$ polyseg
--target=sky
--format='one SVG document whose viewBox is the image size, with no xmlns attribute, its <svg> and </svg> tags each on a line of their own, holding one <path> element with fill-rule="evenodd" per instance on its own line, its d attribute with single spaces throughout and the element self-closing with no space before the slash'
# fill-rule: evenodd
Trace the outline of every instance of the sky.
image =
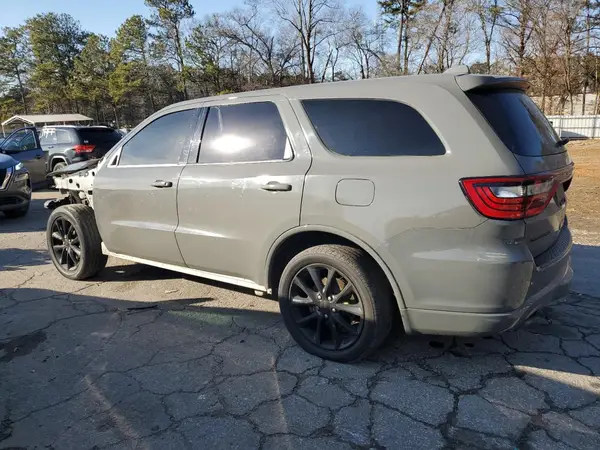
<svg viewBox="0 0 600 450">
<path fill-rule="evenodd" d="M 113 36 L 116 29 L 129 17 L 134 14 L 149 15 L 149 10 L 144 4 L 144 0 L 0 0 L 0 28 L 7 26 L 13 27 L 22 24 L 28 18 L 40 13 L 54 12 L 59 13 L 68 13 L 81 23 L 83 29 L 91 32 Z M 206 15 L 230 10 L 237 6 L 243 6 L 243 0 L 189 0 L 196 12 L 196 18 L 202 18 Z M 377 0 L 348 0 L 347 5 L 352 6 L 361 5 L 370 16 L 374 16 L 377 8 Z"/>
</svg>

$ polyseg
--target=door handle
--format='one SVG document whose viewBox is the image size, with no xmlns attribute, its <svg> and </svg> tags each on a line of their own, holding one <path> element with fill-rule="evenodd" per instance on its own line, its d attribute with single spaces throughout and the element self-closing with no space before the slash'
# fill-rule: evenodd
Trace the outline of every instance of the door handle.
<svg viewBox="0 0 600 450">
<path fill-rule="evenodd" d="M 35 158 L 37 159 L 41 159 L 42 157 L 42 155 L 36 155 Z"/>
<path fill-rule="evenodd" d="M 274 192 L 278 191 L 285 192 L 290 191 L 292 190 L 292 186 L 291 184 L 276 182 L 278 181 L 269 181 L 269 182 L 261 186 L 262 190 Z"/>
<path fill-rule="evenodd" d="M 171 181 L 157 180 L 151 184 L 152 187 L 161 188 L 165 188 L 172 187 L 173 183 Z"/>
</svg>

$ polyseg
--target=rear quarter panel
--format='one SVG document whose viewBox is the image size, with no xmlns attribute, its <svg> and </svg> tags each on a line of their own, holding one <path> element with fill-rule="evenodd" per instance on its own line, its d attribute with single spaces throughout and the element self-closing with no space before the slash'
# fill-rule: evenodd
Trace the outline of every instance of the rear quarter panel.
<svg viewBox="0 0 600 450">
<path fill-rule="evenodd" d="M 521 169 L 510 152 L 500 151 L 502 144 L 456 84 L 451 76 L 447 85 L 408 82 L 391 79 L 369 84 L 360 89 L 342 84 L 323 91 L 323 96 L 311 94 L 310 98 L 363 98 L 392 100 L 407 104 L 421 113 L 444 143 L 446 154 L 441 156 L 353 157 L 337 155 L 326 149 L 315 132 L 301 104 L 302 97 L 294 98 L 292 102 L 313 155 L 313 163 L 306 178 L 301 216 L 301 225 L 322 225 L 349 233 L 373 248 L 391 271 L 402 293 L 401 307 L 437 307 L 436 303 L 422 304 L 432 291 L 427 287 L 435 277 L 444 276 L 445 261 L 426 265 L 414 263 L 418 261 L 435 259 L 436 252 L 449 250 L 473 242 L 472 247 L 481 244 L 469 238 L 469 231 L 486 221 L 469 204 L 459 185 L 459 178 L 473 176 L 521 174 Z M 374 185 L 374 200 L 369 206 L 344 206 L 335 201 L 336 186 L 342 179 L 369 179 Z M 423 273 L 425 266 L 434 269 L 431 273 Z M 456 235 L 457 230 L 466 230 L 459 239 Z M 457 253 L 451 257 L 461 259 L 461 253 Z M 435 234 L 443 234 L 445 238 L 437 239 Z M 351 127 L 361 124 L 347 124 Z"/>
</svg>

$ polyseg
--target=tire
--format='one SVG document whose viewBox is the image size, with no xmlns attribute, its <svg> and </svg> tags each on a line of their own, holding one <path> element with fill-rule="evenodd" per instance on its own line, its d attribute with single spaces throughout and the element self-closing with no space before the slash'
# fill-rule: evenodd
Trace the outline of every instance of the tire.
<svg viewBox="0 0 600 450">
<path fill-rule="evenodd" d="M 46 236 L 48 248 L 52 261 L 58 271 L 67 278 L 75 280 L 84 280 L 97 274 L 106 266 L 107 256 L 102 254 L 101 247 L 101 238 L 97 228 L 93 209 L 88 206 L 79 204 L 75 205 L 71 204 L 59 207 L 52 212 L 48 221 Z M 53 234 L 59 226 L 68 222 L 73 227 L 76 233 L 79 252 L 79 263 L 74 267 L 68 268 L 69 263 L 65 261 L 65 254 L 60 250 L 55 251 L 55 247 L 64 247 L 64 243 Z M 70 247 L 76 245 L 69 243 Z"/>
<path fill-rule="evenodd" d="M 57 171 L 67 166 L 67 163 L 63 162 L 64 161 L 60 161 L 56 163 L 55 163 L 52 168 L 52 172 Z"/>
<path fill-rule="evenodd" d="M 282 273 L 279 284 L 278 295 L 280 310 L 287 328 L 294 339 L 305 351 L 322 358 L 345 363 L 359 360 L 369 355 L 381 345 L 390 332 L 394 316 L 393 296 L 388 282 L 378 266 L 362 250 L 342 245 L 319 245 L 303 251 L 291 259 Z M 316 334 L 311 338 L 307 330 L 296 322 L 305 322 L 315 314 L 319 316 L 318 320 L 328 320 L 338 324 L 339 316 L 352 317 L 339 310 L 343 307 L 361 305 L 363 316 L 356 326 L 360 328 L 360 332 L 353 342 L 344 348 L 338 348 L 338 332 L 334 335 L 329 322 L 326 323 L 335 348 L 327 348 L 316 343 Z M 319 297 L 319 307 L 303 304 L 310 300 L 310 296 L 298 303 L 299 297 L 292 293 L 305 292 L 305 290 L 299 291 L 294 279 L 308 273 L 312 276 L 306 279 L 305 287 L 313 280 L 311 268 L 321 274 L 315 277 L 322 283 L 324 295 Z M 343 291 L 339 280 L 344 280 L 354 286 L 349 300 L 338 305 L 338 310 L 332 308 L 335 304 L 324 301 L 335 297 L 327 296 L 330 268 L 340 276 L 337 281 L 332 275 L 334 290 Z M 304 314 L 299 314 L 305 306 L 309 309 Z M 359 302 L 349 306 L 348 301 Z M 344 322 L 350 325 L 357 320 Z M 313 281 L 311 291 L 317 282 Z M 342 327 L 342 331 L 348 328 Z"/>
<path fill-rule="evenodd" d="M 62 161 L 59 161 L 53 165 L 52 168 L 51 172 L 53 172 L 63 168 L 67 166 L 67 163 L 66 163 Z M 49 184 L 51 187 L 56 189 L 56 187 L 54 184 L 53 180 L 49 180 Z"/>
<path fill-rule="evenodd" d="M 5 216 L 10 219 L 23 217 L 28 213 L 29 209 L 29 204 L 25 207 L 21 208 L 12 210 L 4 211 Z"/>
</svg>

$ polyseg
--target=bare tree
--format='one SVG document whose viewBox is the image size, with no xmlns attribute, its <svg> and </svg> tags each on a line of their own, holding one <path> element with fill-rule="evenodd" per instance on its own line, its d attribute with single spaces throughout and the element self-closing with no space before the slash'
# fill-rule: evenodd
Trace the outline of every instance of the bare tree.
<svg viewBox="0 0 600 450">
<path fill-rule="evenodd" d="M 471 0 L 470 8 L 477 16 L 484 43 L 486 60 L 486 73 L 490 73 L 491 69 L 492 47 L 493 46 L 496 27 L 501 11 L 499 0 Z"/>
<path fill-rule="evenodd" d="M 381 63 L 385 53 L 384 48 L 384 32 L 382 23 L 370 23 L 362 10 L 357 10 L 351 11 L 349 20 L 348 35 L 348 57 L 358 68 L 359 77 L 363 79 L 372 77 L 376 65 Z"/>
<path fill-rule="evenodd" d="M 500 18 L 498 25 L 503 27 L 502 44 L 510 61 L 514 65 L 517 76 L 521 76 L 525 75 L 525 59 L 529 49 L 528 45 L 534 30 L 534 22 L 538 11 L 534 4 L 534 0 L 506 0 L 504 6 L 501 11 Z"/>
<path fill-rule="evenodd" d="M 271 0 L 273 9 L 280 20 L 292 26 L 296 32 L 301 44 L 301 62 L 302 72 L 307 82 L 313 84 L 316 80 L 315 70 L 317 53 L 329 38 L 340 32 L 339 27 L 339 13 L 342 5 L 336 0 Z"/>
</svg>

